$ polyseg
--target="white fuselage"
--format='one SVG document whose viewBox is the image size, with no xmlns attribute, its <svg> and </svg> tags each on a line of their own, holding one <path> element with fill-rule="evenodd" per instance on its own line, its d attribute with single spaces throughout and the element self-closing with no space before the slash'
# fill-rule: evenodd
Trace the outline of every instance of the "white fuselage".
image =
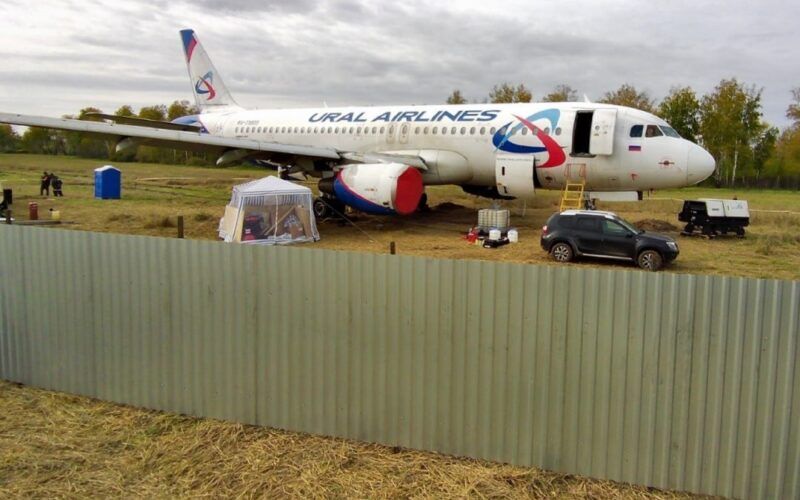
<svg viewBox="0 0 800 500">
<path fill-rule="evenodd" d="M 425 185 L 448 184 L 497 187 L 499 193 L 514 196 L 532 195 L 535 187 L 558 190 L 569 180 L 585 180 L 587 191 L 636 191 L 687 186 L 700 182 L 713 172 L 714 160 L 704 149 L 669 132 L 668 124 L 654 115 L 627 107 L 590 103 L 519 103 L 428 106 L 394 106 L 235 111 L 202 114 L 198 118 L 210 134 L 284 144 L 321 146 L 363 153 L 385 152 L 421 156 L 429 167 L 422 175 Z"/>
</svg>

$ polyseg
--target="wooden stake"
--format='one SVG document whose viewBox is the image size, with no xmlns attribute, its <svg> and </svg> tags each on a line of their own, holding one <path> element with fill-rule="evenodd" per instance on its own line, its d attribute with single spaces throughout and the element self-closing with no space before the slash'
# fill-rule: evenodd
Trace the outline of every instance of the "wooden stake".
<svg viewBox="0 0 800 500">
<path fill-rule="evenodd" d="M 182 215 L 178 215 L 177 218 L 177 236 L 180 240 L 184 238 L 184 218 Z"/>
<path fill-rule="evenodd" d="M 10 225 L 11 223 L 12 225 L 12 211 L 11 209 L 7 209 L 6 212 L 6 223 Z"/>
<path fill-rule="evenodd" d="M 394 241 L 391 241 L 390 244 L 390 253 L 391 255 L 395 255 L 396 253 L 396 245 Z"/>
</svg>

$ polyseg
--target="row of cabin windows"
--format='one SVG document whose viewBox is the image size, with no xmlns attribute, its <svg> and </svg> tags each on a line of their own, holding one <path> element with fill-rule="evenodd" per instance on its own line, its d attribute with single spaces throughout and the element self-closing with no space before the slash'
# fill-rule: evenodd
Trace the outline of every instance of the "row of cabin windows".
<svg viewBox="0 0 800 500">
<path fill-rule="evenodd" d="M 647 125 L 645 130 L 644 125 L 632 125 L 630 132 L 630 137 L 635 138 L 641 138 L 644 130 L 644 137 L 655 137 L 665 135 L 671 137 L 678 138 L 682 137 L 672 128 L 667 126 Z"/>
<path fill-rule="evenodd" d="M 235 127 L 235 133 L 242 133 L 247 134 L 254 133 L 258 134 L 265 133 L 272 134 L 276 133 L 313 134 L 362 134 L 384 135 L 385 127 L 341 127 L 294 127 L 278 126 L 262 127 L 248 126 L 248 127 Z M 418 126 L 413 129 L 415 135 L 436 135 L 440 133 L 444 135 L 487 135 L 494 135 L 497 130 L 495 127 L 460 127 L 453 126 L 448 128 L 444 126 L 424 127 Z M 529 129 L 523 127 L 520 135 L 528 135 Z M 394 135 L 394 125 L 389 125 L 389 134 Z M 557 127 L 555 131 L 556 136 L 561 134 L 561 128 Z M 544 128 L 544 133 L 549 135 L 550 127 Z M 505 126 L 502 130 L 505 135 Z"/>
</svg>

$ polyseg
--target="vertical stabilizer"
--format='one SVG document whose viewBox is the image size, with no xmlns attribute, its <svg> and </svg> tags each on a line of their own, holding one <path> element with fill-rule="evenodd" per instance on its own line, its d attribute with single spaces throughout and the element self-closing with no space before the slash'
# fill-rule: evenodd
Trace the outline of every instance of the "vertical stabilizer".
<svg viewBox="0 0 800 500">
<path fill-rule="evenodd" d="M 208 111 L 238 106 L 225 86 L 219 74 L 213 65 L 208 55 L 200 43 L 194 31 L 190 29 L 180 31 L 183 47 L 196 104 L 203 111 Z"/>
</svg>

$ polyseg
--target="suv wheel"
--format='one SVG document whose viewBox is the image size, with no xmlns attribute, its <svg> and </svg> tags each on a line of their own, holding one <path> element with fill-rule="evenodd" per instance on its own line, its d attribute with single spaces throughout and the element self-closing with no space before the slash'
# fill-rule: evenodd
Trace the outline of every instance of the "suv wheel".
<svg viewBox="0 0 800 500">
<path fill-rule="evenodd" d="M 551 254 L 556 261 L 561 262 L 568 262 L 572 260 L 574 255 L 572 248 L 568 243 L 562 242 L 557 242 L 551 249 Z"/>
<path fill-rule="evenodd" d="M 663 263 L 663 259 L 661 255 L 658 251 L 652 250 L 645 250 L 638 255 L 637 262 L 639 267 L 645 270 L 653 271 L 657 271 L 662 267 Z"/>
</svg>

